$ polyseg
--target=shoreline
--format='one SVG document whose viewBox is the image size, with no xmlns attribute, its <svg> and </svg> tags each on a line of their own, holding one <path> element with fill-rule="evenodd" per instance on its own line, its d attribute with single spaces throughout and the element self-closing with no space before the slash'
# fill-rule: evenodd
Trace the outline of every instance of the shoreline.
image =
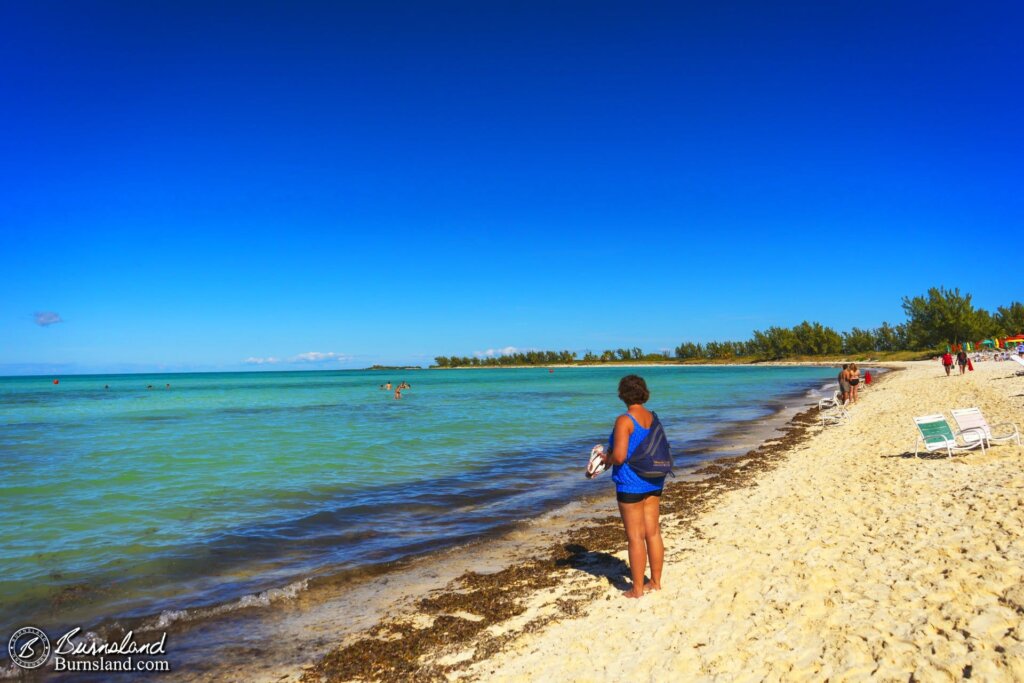
<svg viewBox="0 0 1024 683">
<path fill-rule="evenodd" d="M 491 365 L 450 367 L 430 366 L 424 370 L 470 370 L 553 369 L 598 368 L 602 367 L 617 368 L 669 367 L 692 368 L 722 368 L 727 367 L 736 368 L 749 367 L 753 368 L 766 367 L 831 367 L 848 363 L 857 363 L 865 367 L 898 368 L 903 361 L 839 359 L 835 360 L 797 361 L 780 360 L 776 361 L 728 362 L 717 363 L 674 361 L 622 362 L 527 365 Z"/>
<path fill-rule="evenodd" d="M 302 681 L 366 679 L 373 680 L 396 680 L 412 676 L 419 680 L 444 680 L 500 651 L 515 636 L 507 632 L 490 635 L 509 621 L 516 632 L 533 632 L 561 619 L 580 615 L 599 594 L 596 590 L 568 591 L 557 599 L 557 613 L 531 618 L 522 603 L 539 592 L 557 587 L 567 568 L 607 577 L 618 572 L 626 575 L 625 565 L 609 553 L 626 545 L 614 499 L 605 489 L 569 504 L 602 509 L 600 514 L 577 518 L 586 526 L 566 530 L 544 548 L 531 548 L 530 561 L 490 571 L 469 570 L 414 602 L 397 617 L 382 620 L 360 634 L 349 634 L 339 645 L 303 673 Z M 768 471 L 784 453 L 809 438 L 817 420 L 817 407 L 804 405 L 798 409 L 780 409 L 768 417 L 739 426 L 738 437 L 745 426 L 759 445 L 740 454 L 706 458 L 688 477 L 671 482 L 662 498 L 662 515 L 673 516 L 677 523 L 690 523 L 728 491 L 751 486 L 761 472 Z M 471 642 L 474 654 L 451 657 L 451 649 L 466 648 Z M 893 372 L 883 370 L 878 381 L 879 385 Z M 809 390 L 802 395 L 807 401 L 814 394 Z M 785 420 L 774 419 L 789 412 Z"/>
<path fill-rule="evenodd" d="M 302 681 L 395 680 L 411 677 L 421 680 L 444 680 L 498 652 L 517 635 L 507 631 L 533 633 L 552 623 L 584 614 L 587 605 L 601 596 L 602 589 L 570 590 L 557 597 L 557 609 L 551 614 L 532 616 L 524 603 L 539 592 L 556 588 L 565 569 L 574 569 L 605 578 L 616 590 L 626 588 L 622 580 L 628 573 L 625 563 L 610 553 L 626 545 L 613 497 L 607 491 L 590 497 L 590 502 L 606 501 L 605 515 L 591 518 L 586 528 L 572 530 L 544 549 L 535 551 L 536 559 L 492 573 L 466 572 L 434 595 L 419 599 L 414 612 L 383 620 L 362 635 L 333 650 L 303 674 Z M 816 421 L 817 408 L 808 408 L 791 417 L 779 430 L 780 434 L 742 455 L 714 459 L 695 471 L 693 479 L 671 482 L 662 498 L 662 515 L 673 517 L 676 524 L 689 524 L 727 492 L 751 485 L 760 472 L 770 470 L 782 453 L 806 440 Z M 473 649 L 471 655 L 452 655 L 451 649 Z M 501 633 L 488 633 L 505 622 L 510 622 Z"/>
<path fill-rule="evenodd" d="M 604 505 L 611 537 L 621 536 L 614 501 L 607 495 L 608 481 L 596 482 L 600 490 L 576 497 L 537 517 L 526 519 L 465 544 L 435 550 L 393 562 L 309 577 L 256 595 L 173 614 L 142 617 L 117 624 L 104 623 L 108 630 L 135 628 L 167 630 L 171 638 L 176 680 L 204 680 L 244 667 L 250 679 L 275 680 L 317 660 L 314 654 L 329 651 L 331 643 L 305 637 L 308 630 L 335 639 L 360 627 L 364 633 L 376 625 L 367 620 L 375 614 L 388 613 L 411 600 L 422 599 L 458 577 L 449 570 L 438 570 L 436 566 L 457 567 L 462 553 L 473 555 L 472 561 L 464 562 L 463 570 L 500 571 L 522 554 L 533 556 L 572 527 L 592 523 L 591 510 Z M 774 411 L 757 419 L 725 424 L 712 440 L 720 444 L 679 469 L 694 471 L 685 478 L 706 478 L 721 461 L 728 461 L 749 450 L 748 444 L 772 439 L 779 429 L 786 429 L 796 405 L 804 406 L 814 403 L 823 390 L 816 380 L 808 388 L 773 399 Z M 301 648 L 276 647 L 277 652 L 268 652 L 267 636 L 274 634 L 306 639 Z M 242 648 L 264 654 L 259 665 L 233 659 L 232 653 Z M 353 615 L 352 605 L 359 616 L 340 619 L 328 613 L 332 609 L 339 615 Z M 213 659 L 227 661 L 226 665 L 217 664 Z"/>
<path fill-rule="evenodd" d="M 541 515 L 541 519 L 525 519 L 510 529 L 500 530 L 465 544 L 431 551 L 392 562 L 312 576 L 235 599 L 188 609 L 187 619 L 180 619 L 181 613 L 143 616 L 122 620 L 106 619 L 98 625 L 113 634 L 133 627 L 139 630 L 166 629 L 177 647 L 172 648 L 172 656 L 184 652 L 188 671 L 176 664 L 174 678 L 182 680 L 208 680 L 208 676 L 236 670 L 234 666 L 225 669 L 207 660 L 219 654 L 199 647 L 217 639 L 227 653 L 238 648 L 231 635 L 239 636 L 252 623 L 266 631 L 274 631 L 279 612 L 284 612 L 286 621 L 323 632 L 334 628 L 332 636 L 348 630 L 349 624 L 316 623 L 317 606 L 325 599 L 344 612 L 351 592 L 359 592 L 363 583 L 377 581 L 394 589 L 398 573 L 428 574 L 429 581 L 405 577 L 409 595 L 423 599 L 424 593 L 440 590 L 459 577 L 435 571 L 428 565 L 438 562 L 450 562 L 454 555 L 468 551 L 479 559 L 481 550 L 516 536 L 517 540 L 505 544 L 533 557 L 544 542 L 560 537 L 566 527 L 594 522 L 586 510 L 606 502 L 605 534 L 611 541 L 622 536 L 614 501 L 607 496 L 607 480 L 599 493 L 585 494 Z M 793 428 L 794 403 L 811 405 L 824 388 L 816 381 L 806 389 L 772 399 L 775 410 L 769 414 L 750 420 L 729 423 L 707 441 L 724 442 L 725 447 L 701 448 L 702 457 L 689 468 L 694 470 L 688 477 L 695 485 L 712 487 L 718 493 L 723 481 L 732 481 L 732 475 L 720 476 L 735 463 L 767 447 L 778 451 L 781 431 L 785 438 Z M 266 666 L 257 666 L 253 678 L 277 681 L 303 659 L 310 663 L 308 655 L 297 655 L 298 659 L 279 662 L 272 677 L 264 677 Z M 367 632 L 376 625 L 368 623 L 381 591 L 369 590 L 360 598 L 371 611 L 354 620 Z M 498 552 L 485 561 L 484 571 L 504 571 Z M 296 650 L 310 651 L 324 648 L 306 643 Z M 555 566 L 566 567 L 566 557 L 558 557 Z M 478 561 L 465 568 L 481 571 Z M 178 649 L 184 641 L 192 641 L 185 649 Z M 249 647 L 247 652 L 262 651 L 259 647 Z M 744 443 L 759 444 L 752 451 Z M 222 630 L 222 634 L 214 638 L 213 632 Z"/>
</svg>

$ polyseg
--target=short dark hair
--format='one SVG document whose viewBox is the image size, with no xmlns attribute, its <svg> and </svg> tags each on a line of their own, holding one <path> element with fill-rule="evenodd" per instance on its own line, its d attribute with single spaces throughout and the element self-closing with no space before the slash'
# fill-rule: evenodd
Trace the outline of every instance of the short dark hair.
<svg viewBox="0 0 1024 683">
<path fill-rule="evenodd" d="M 632 374 L 624 377 L 620 380 L 618 388 L 618 397 L 628 405 L 647 403 L 650 393 L 644 379 L 638 375 Z"/>
</svg>

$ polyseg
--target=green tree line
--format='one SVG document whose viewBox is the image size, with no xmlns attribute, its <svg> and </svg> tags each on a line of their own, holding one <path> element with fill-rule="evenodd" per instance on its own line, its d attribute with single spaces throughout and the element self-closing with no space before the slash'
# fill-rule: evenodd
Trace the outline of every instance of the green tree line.
<svg viewBox="0 0 1024 683">
<path fill-rule="evenodd" d="M 571 351 L 526 351 L 492 356 L 469 356 L 465 357 L 455 356 L 441 356 L 435 357 L 435 362 L 438 367 L 484 367 L 522 365 L 537 365 L 570 364 L 576 360 L 577 354 Z"/>
<path fill-rule="evenodd" d="M 818 322 L 805 321 L 793 327 L 772 326 L 764 330 L 754 330 L 749 340 L 735 341 L 683 342 L 674 349 L 674 358 L 681 360 L 725 360 L 738 357 L 774 360 L 795 356 L 816 356 L 898 351 L 920 351 L 937 350 L 945 345 L 1024 333 L 1024 304 L 1015 301 L 992 312 L 973 306 L 972 295 L 939 287 L 930 289 L 925 295 L 903 298 L 902 305 L 907 320 L 896 324 L 884 322 L 876 328 L 864 329 L 855 327 L 847 331 L 839 331 Z M 587 350 L 581 359 L 572 351 L 530 351 L 490 357 L 435 357 L 436 365 L 446 367 L 570 364 L 579 360 L 590 363 L 670 360 L 665 353 L 646 353 L 638 347 L 605 350 L 599 354 Z"/>
</svg>

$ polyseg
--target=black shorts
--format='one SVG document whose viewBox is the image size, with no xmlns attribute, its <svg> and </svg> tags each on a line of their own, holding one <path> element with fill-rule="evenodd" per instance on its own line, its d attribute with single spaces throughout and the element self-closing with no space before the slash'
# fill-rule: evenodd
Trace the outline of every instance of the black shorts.
<svg viewBox="0 0 1024 683">
<path fill-rule="evenodd" d="M 660 497 L 662 493 L 662 489 L 657 490 L 644 493 L 632 493 L 616 492 L 616 500 L 621 503 L 635 503 L 640 502 L 651 496 L 656 496 Z"/>
</svg>

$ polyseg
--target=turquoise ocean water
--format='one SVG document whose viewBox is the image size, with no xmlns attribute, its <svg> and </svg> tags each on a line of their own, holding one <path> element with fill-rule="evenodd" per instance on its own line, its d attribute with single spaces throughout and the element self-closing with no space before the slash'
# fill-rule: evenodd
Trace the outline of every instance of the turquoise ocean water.
<svg viewBox="0 0 1024 683">
<path fill-rule="evenodd" d="M 80 376 L 61 378 L 59 386 L 41 377 L 0 378 L 0 634 L 27 623 L 52 628 L 93 623 L 107 616 L 134 617 L 223 602 L 303 578 L 394 560 L 492 533 L 584 494 L 612 487 L 609 478 L 589 482 L 581 475 L 591 445 L 606 439 L 615 416 L 623 410 L 615 395 L 618 378 L 632 370 L 599 368 L 426 371 L 366 371 Z M 718 368 L 650 367 L 639 370 L 653 391 L 650 406 L 660 414 L 681 465 L 700 461 L 721 430 L 764 417 L 835 376 L 830 368 Z M 399 402 L 377 387 L 388 380 L 412 383 Z"/>
</svg>

